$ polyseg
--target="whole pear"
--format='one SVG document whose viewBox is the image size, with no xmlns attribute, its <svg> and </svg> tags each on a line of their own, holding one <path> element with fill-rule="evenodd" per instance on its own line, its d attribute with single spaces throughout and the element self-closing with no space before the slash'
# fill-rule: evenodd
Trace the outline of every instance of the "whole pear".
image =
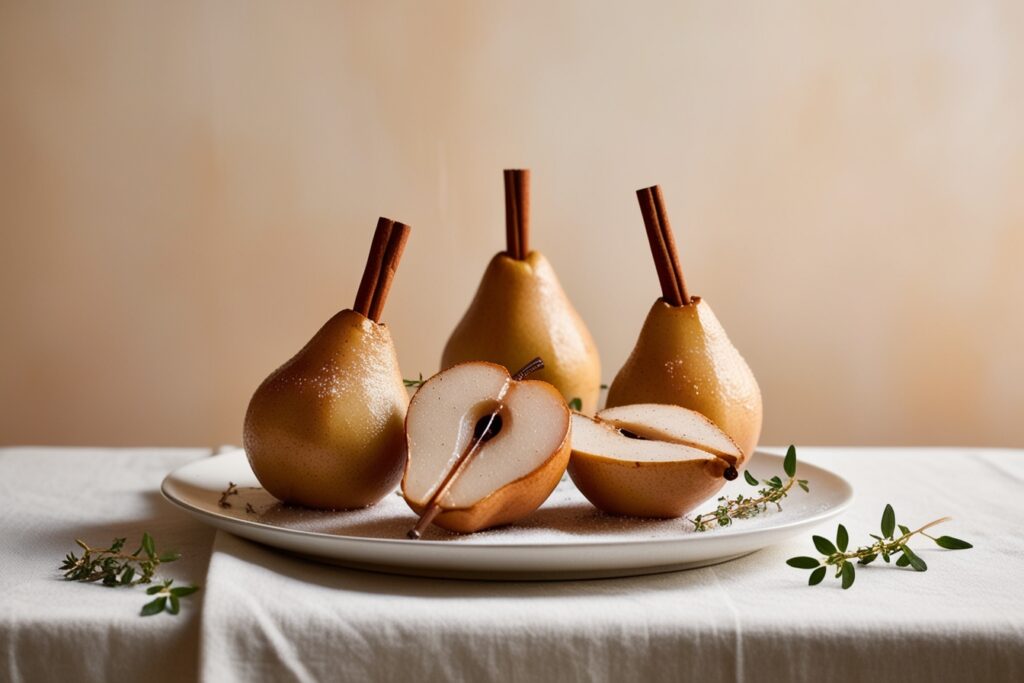
<svg viewBox="0 0 1024 683">
<path fill-rule="evenodd" d="M 402 476 L 406 459 L 404 423 L 409 397 L 401 375 L 392 339 L 386 326 L 373 321 L 358 312 L 346 309 L 333 316 L 293 358 L 271 374 L 258 388 L 249 404 L 244 423 L 244 446 L 253 471 L 267 491 L 282 501 L 323 509 L 351 509 L 374 504 L 395 488 Z"/>
<path fill-rule="evenodd" d="M 698 297 L 692 297 L 689 304 L 674 307 L 660 298 L 651 308 L 632 352 L 610 386 L 606 407 L 643 403 L 674 404 L 702 413 L 735 441 L 747 459 L 757 445 L 762 423 L 762 400 L 758 385 L 748 365 L 731 342 L 709 305 Z"/>
<path fill-rule="evenodd" d="M 593 338 L 566 295 L 551 265 L 541 253 L 531 250 L 524 259 L 514 259 L 504 252 L 496 254 L 488 265 L 473 300 L 445 346 L 441 363 L 442 370 L 466 361 L 489 361 L 507 367 L 519 367 L 537 355 L 545 360 L 545 368 L 532 377 L 553 384 L 568 402 L 576 397 L 582 401 L 582 412 L 593 413 L 596 409 L 601 385 L 599 356 Z"/>
</svg>

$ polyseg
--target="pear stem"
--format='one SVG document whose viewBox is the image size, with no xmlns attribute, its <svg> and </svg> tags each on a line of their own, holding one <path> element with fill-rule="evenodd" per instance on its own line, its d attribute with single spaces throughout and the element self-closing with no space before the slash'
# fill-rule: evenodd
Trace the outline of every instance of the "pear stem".
<svg viewBox="0 0 1024 683">
<path fill-rule="evenodd" d="M 480 450 L 480 447 L 486 440 L 505 405 L 499 404 L 491 413 L 484 428 L 475 434 L 446 477 L 426 505 L 416 525 L 407 532 L 407 538 L 417 540 L 421 538 L 424 531 L 433 521 L 441 511 L 439 500 L 446 494 L 455 480 L 468 465 Z M 511 381 L 520 381 L 530 374 L 543 368 L 544 364 L 540 357 L 535 357 L 511 376 Z"/>
</svg>

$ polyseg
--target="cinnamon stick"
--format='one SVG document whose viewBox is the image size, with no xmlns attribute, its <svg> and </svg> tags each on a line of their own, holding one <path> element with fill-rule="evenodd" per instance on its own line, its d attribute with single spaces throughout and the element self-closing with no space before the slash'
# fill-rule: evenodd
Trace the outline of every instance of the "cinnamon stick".
<svg viewBox="0 0 1024 683">
<path fill-rule="evenodd" d="M 518 260 L 525 259 L 529 252 L 529 221 L 530 199 L 529 191 L 530 173 L 529 169 L 506 169 L 504 173 L 506 217 L 506 250 L 509 256 Z"/>
<path fill-rule="evenodd" d="M 518 239 L 518 219 L 516 215 L 517 207 L 515 200 L 515 183 L 512 170 L 504 170 L 504 189 L 506 220 L 506 252 L 510 258 L 518 259 L 519 250 Z"/>
<path fill-rule="evenodd" d="M 363 315 L 368 316 L 373 297 L 377 284 L 389 237 L 395 222 L 390 219 L 380 216 L 375 230 L 367 260 L 353 306 L 353 310 Z"/>
<path fill-rule="evenodd" d="M 637 190 L 637 195 L 664 300 L 672 306 L 682 306 L 690 303 L 690 298 L 685 285 L 672 232 L 660 187 L 654 186 Z"/>
<path fill-rule="evenodd" d="M 408 225 L 398 222 L 394 222 L 389 235 L 381 264 L 377 281 L 367 315 L 368 318 L 375 322 L 379 322 L 389 291 L 411 229 Z"/>
<path fill-rule="evenodd" d="M 661 231 L 670 263 L 672 267 L 676 287 L 679 293 L 681 305 L 688 305 L 691 300 L 686 287 L 678 255 L 673 232 L 668 217 L 661 188 L 655 184 L 651 189 Z"/>
</svg>

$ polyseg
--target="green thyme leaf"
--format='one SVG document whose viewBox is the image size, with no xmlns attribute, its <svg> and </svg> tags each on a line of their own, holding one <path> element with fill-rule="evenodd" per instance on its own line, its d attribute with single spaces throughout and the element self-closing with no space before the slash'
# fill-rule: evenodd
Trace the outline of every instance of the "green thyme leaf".
<svg viewBox="0 0 1024 683">
<path fill-rule="evenodd" d="M 157 614 L 164 610 L 167 602 L 167 597 L 159 597 L 154 600 L 144 605 L 141 611 L 141 616 L 149 616 Z"/>
<path fill-rule="evenodd" d="M 849 538 L 847 530 L 843 524 L 839 524 L 837 532 L 836 545 L 840 551 L 845 552 L 848 546 Z"/>
<path fill-rule="evenodd" d="M 825 577 L 827 569 L 825 566 L 821 566 L 816 569 L 812 571 L 809 577 L 808 584 L 812 586 L 821 583 Z"/>
<path fill-rule="evenodd" d="M 865 565 L 869 564 L 877 558 L 878 554 L 867 554 L 869 555 L 862 556 L 859 560 L 859 564 Z"/>
<path fill-rule="evenodd" d="M 896 523 L 894 511 L 891 505 L 887 504 L 884 510 L 881 522 L 881 529 L 883 537 L 890 539 L 893 537 Z"/>
<path fill-rule="evenodd" d="M 802 569 L 811 569 L 819 567 L 821 565 L 820 561 L 812 557 L 804 556 L 799 556 L 788 559 L 786 563 L 792 567 Z"/>
<path fill-rule="evenodd" d="M 783 467 L 786 474 L 791 478 L 795 477 L 796 471 L 796 450 L 794 445 L 790 445 L 785 456 Z"/>
<path fill-rule="evenodd" d="M 170 614 L 175 615 L 179 613 L 180 609 L 180 602 L 179 597 L 172 593 L 169 597 L 169 606 L 167 610 Z"/>
<path fill-rule="evenodd" d="M 753 477 L 749 471 L 744 470 L 744 478 L 747 483 L 752 486 L 757 486 L 759 483 L 757 479 Z"/>
<path fill-rule="evenodd" d="M 937 545 L 945 549 L 954 550 L 968 549 L 973 548 L 972 544 L 957 538 L 949 536 L 940 536 L 940 537 L 933 539 Z"/>
<path fill-rule="evenodd" d="M 830 540 L 818 535 L 812 536 L 812 540 L 817 550 L 825 556 L 836 554 L 837 550 Z"/>
<path fill-rule="evenodd" d="M 568 403 L 568 407 L 573 410 L 578 411 L 582 411 L 582 400 L 578 397 L 573 397 Z"/>
<path fill-rule="evenodd" d="M 156 559 L 156 554 L 155 545 L 152 537 L 148 532 L 144 532 L 142 538 L 142 548 L 146 554 L 151 559 Z"/>
<path fill-rule="evenodd" d="M 904 554 L 903 557 L 908 557 L 910 566 L 916 571 L 923 572 L 927 570 L 927 564 L 908 547 L 904 545 L 903 550 Z"/>
<path fill-rule="evenodd" d="M 841 575 L 842 573 L 842 580 L 841 584 L 843 589 L 848 589 L 853 585 L 855 578 L 855 568 L 853 563 L 849 562 L 845 562 L 842 566 Z"/>
<path fill-rule="evenodd" d="M 173 588 L 169 591 L 172 595 L 180 597 L 184 597 L 192 594 L 199 590 L 199 586 L 186 586 Z"/>
</svg>

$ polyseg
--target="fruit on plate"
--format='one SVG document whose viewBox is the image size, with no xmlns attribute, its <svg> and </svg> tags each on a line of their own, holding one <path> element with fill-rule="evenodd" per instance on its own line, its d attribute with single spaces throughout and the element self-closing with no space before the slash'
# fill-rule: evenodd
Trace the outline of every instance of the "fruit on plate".
<svg viewBox="0 0 1024 683">
<path fill-rule="evenodd" d="M 603 511 L 613 514 L 640 517 L 670 518 L 682 516 L 713 495 L 730 479 L 735 479 L 738 473 L 736 467 L 743 456 L 738 446 L 720 429 L 700 413 L 674 405 L 654 404 L 634 404 L 603 410 L 593 418 L 577 413 L 573 414 L 572 455 L 568 471 L 576 486 L 590 502 Z"/>
<path fill-rule="evenodd" d="M 606 405 L 610 407 L 639 403 L 657 403 L 674 404 L 697 411 L 707 417 L 733 439 L 742 450 L 744 459 L 749 458 L 757 444 L 762 425 L 762 401 L 759 387 L 748 365 L 729 339 L 707 302 L 687 293 L 660 189 L 656 186 L 638 191 L 648 236 L 664 295 L 651 308 L 641 330 L 633 351 L 610 385 Z"/>
<path fill-rule="evenodd" d="M 379 318 L 409 232 L 409 226 L 381 217 L 377 227 L 355 305 L 334 315 L 295 356 L 267 377 L 252 396 L 245 418 L 243 436 L 245 451 L 255 474 L 268 493 L 285 502 L 321 509 L 348 509 L 370 506 L 394 489 L 401 477 L 406 459 L 404 421 L 409 400 L 389 330 Z"/>
<path fill-rule="evenodd" d="M 406 424 L 408 460 L 401 490 L 409 506 L 422 517 L 409 537 L 418 539 L 430 522 L 453 532 L 466 533 L 517 521 L 531 513 L 547 499 L 564 474 L 570 455 L 570 412 L 563 397 L 550 383 L 523 378 L 544 365 L 537 358 L 512 376 L 505 367 L 489 362 L 463 362 L 430 378 L 418 390 L 410 403 Z"/>
<path fill-rule="evenodd" d="M 506 170 L 505 177 L 507 250 L 494 256 L 489 263 L 470 306 L 448 340 L 442 355 L 441 368 L 445 369 L 465 361 L 486 360 L 511 368 L 520 367 L 536 354 L 545 359 L 545 369 L 535 377 L 553 384 L 567 400 L 580 397 L 583 411 L 592 413 L 597 407 L 601 381 L 600 362 L 596 346 L 590 333 L 565 293 L 551 265 L 539 251 L 529 251 L 529 172 L 525 170 Z"/>
</svg>

